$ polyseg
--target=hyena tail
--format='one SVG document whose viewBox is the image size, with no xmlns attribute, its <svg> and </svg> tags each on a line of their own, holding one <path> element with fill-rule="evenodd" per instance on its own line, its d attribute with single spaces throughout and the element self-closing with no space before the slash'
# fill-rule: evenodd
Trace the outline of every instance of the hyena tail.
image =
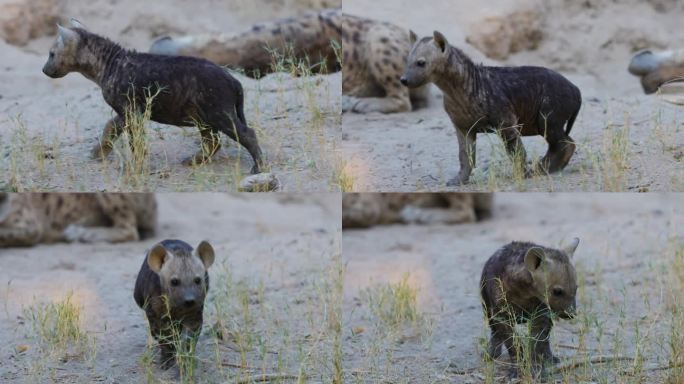
<svg viewBox="0 0 684 384">
<path fill-rule="evenodd" d="M 579 107 L 569 119 L 567 122 L 566 128 L 565 132 L 568 136 L 578 115 L 580 110 L 580 108 Z"/>
<path fill-rule="evenodd" d="M 247 126 L 246 117 L 245 119 L 244 110 L 244 94 L 242 90 L 243 89 L 240 89 L 238 95 L 237 100 L 235 104 L 236 113 L 239 120 L 246 126 Z"/>
<path fill-rule="evenodd" d="M 566 126 L 566 130 L 565 131 L 566 135 L 569 135 L 576 119 L 579 113 L 581 108 L 582 100 L 581 92 L 580 90 L 576 88 L 576 92 L 577 108 L 573 114 L 569 119 Z"/>
</svg>

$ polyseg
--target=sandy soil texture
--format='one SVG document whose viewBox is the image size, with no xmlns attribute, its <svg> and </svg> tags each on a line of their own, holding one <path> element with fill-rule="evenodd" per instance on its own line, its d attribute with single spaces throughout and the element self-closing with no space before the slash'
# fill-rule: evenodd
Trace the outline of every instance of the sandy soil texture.
<svg viewBox="0 0 684 384">
<path fill-rule="evenodd" d="M 485 363 L 480 357 L 488 335 L 479 298 L 479 278 L 485 261 L 500 247 L 513 240 L 530 241 L 554 247 L 577 236 L 581 240 L 574 258 L 578 273 L 578 316 L 572 321 L 557 321 L 551 336 L 552 349 L 561 359 L 561 365 L 576 363 L 576 368 L 560 369 L 554 377 L 564 383 L 595 382 L 646 383 L 678 382 L 684 375 L 681 356 L 684 290 L 684 240 L 681 229 L 684 219 L 684 197 L 676 195 L 582 194 L 497 194 L 492 219 L 478 223 L 452 226 L 390 226 L 361 230 L 345 230 L 343 234 L 344 261 L 347 265 L 345 284 L 345 369 L 361 382 L 432 383 L 456 383 L 505 382 L 507 354 L 496 364 Z M 624 357 L 624 361 L 609 361 L 604 364 L 589 364 L 590 360 L 601 356 Z M 408 291 L 417 296 L 414 313 L 394 303 L 410 303 Z M 664 369 L 677 364 L 677 369 Z"/>
<path fill-rule="evenodd" d="M 235 382 L 269 374 L 307 378 L 314 382 L 328 378 L 332 368 L 335 334 L 331 319 L 341 305 L 341 291 L 333 288 L 338 278 L 330 272 L 339 267 L 333 262 L 340 252 L 340 207 L 338 194 L 315 195 L 304 197 L 296 195 L 260 196 L 209 194 L 159 194 L 160 228 L 155 238 L 142 242 L 117 245 L 59 245 L 0 250 L 0 278 L 2 282 L 0 336 L 0 382 L 114 383 L 178 381 L 178 369 L 163 371 L 157 367 L 157 346 L 149 336 L 144 314 L 133 301 L 133 286 L 146 250 L 158 241 L 168 238 L 180 238 L 195 246 L 203 239 L 210 240 L 217 253 L 216 263 L 210 269 L 210 288 L 205 308 L 204 332 L 199 341 L 197 366 L 192 377 L 181 377 L 183 382 Z M 53 336 L 57 333 L 40 333 L 46 324 L 55 324 L 58 312 L 47 310 L 45 304 L 63 304 L 67 295 L 80 314 L 80 338 L 63 346 Z M 219 321 L 224 340 L 218 340 L 210 330 Z M 68 324 L 62 312 L 60 324 Z"/>
<path fill-rule="evenodd" d="M 147 131 L 151 149 L 149 163 L 142 172 L 130 173 L 127 146 L 122 146 L 104 162 L 91 160 L 88 152 L 113 113 L 103 99 L 97 86 L 79 74 L 71 74 L 61 79 L 51 79 L 40 72 L 55 36 L 46 36 L 30 40 L 27 45 L 19 47 L 0 42 L 0 55 L 5 58 L 0 75 L 0 163 L 3 171 L 0 188 L 12 190 L 53 190 L 66 191 L 119 190 L 192 191 L 235 191 L 239 180 L 249 174 L 252 158 L 231 139 L 222 136 L 223 148 L 210 164 L 192 168 L 179 163 L 199 148 L 199 133 L 194 127 L 182 128 L 149 123 Z M 267 168 L 281 179 L 285 191 L 332 191 L 340 189 L 333 177 L 339 161 L 337 153 L 340 119 L 341 73 L 331 75 L 294 78 L 287 74 L 277 74 L 257 81 L 235 74 L 245 87 L 245 112 L 249 126 L 255 129 L 268 162 Z M 255 23 L 298 14 L 315 5 L 316 1 L 196 1 L 148 2 L 99 0 L 63 2 L 58 17 L 66 22 L 71 16 L 77 18 L 93 32 L 106 36 L 128 48 L 146 51 L 155 39 L 164 35 L 176 36 L 193 33 L 223 32 L 228 33 L 242 31 Z"/>
<path fill-rule="evenodd" d="M 684 190 L 682 155 L 684 144 L 684 108 L 663 102 L 662 97 L 643 95 L 638 79 L 628 74 L 627 67 L 632 54 L 639 49 L 655 49 L 684 47 L 682 35 L 670 33 L 684 15 L 681 3 L 674 1 L 567 1 L 457 0 L 453 1 L 431 0 L 418 7 L 410 1 L 379 1 L 370 3 L 360 0 L 347 0 L 342 7 L 346 12 L 392 22 L 415 31 L 420 36 L 431 35 L 433 30 L 442 31 L 452 44 L 461 48 L 476 61 L 489 65 L 530 65 L 545 66 L 560 72 L 581 88 L 583 96 L 583 108 L 570 134 L 580 147 L 564 172 L 550 177 L 540 176 L 530 179 L 516 178 L 499 138 L 491 134 L 478 136 L 477 165 L 470 184 L 459 188 L 446 187 L 446 182 L 458 173 L 458 147 L 454 129 L 443 109 L 441 93 L 433 86 L 433 99 L 430 108 L 394 115 L 366 115 L 344 114 L 342 150 L 355 191 L 472 190 L 567 191 L 678 191 Z M 541 38 L 537 48 L 512 54 L 503 61 L 492 60 L 466 42 L 466 38 L 489 17 L 501 19 L 515 11 L 534 12 L 539 18 Z M 546 144 L 541 137 L 523 138 L 528 154 L 528 161 L 536 160 L 546 152 Z"/>
</svg>

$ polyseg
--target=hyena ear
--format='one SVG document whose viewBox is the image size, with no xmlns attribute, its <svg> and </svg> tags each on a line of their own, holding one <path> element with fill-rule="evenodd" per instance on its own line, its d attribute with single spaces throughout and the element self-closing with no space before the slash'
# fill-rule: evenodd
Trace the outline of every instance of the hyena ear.
<svg viewBox="0 0 684 384">
<path fill-rule="evenodd" d="M 575 238 L 561 250 L 570 258 L 572 258 L 576 249 L 577 249 L 579 242 L 579 238 Z"/>
<path fill-rule="evenodd" d="M 57 26 L 58 28 L 58 38 L 61 39 L 64 44 L 77 41 L 78 39 L 78 33 L 70 29 L 62 27 L 62 26 L 58 24 Z"/>
<path fill-rule="evenodd" d="M 159 273 L 163 265 L 167 261 L 169 254 L 168 256 L 167 250 L 160 244 L 156 244 L 148 253 L 147 258 L 147 262 L 150 269 L 156 273 Z"/>
<path fill-rule="evenodd" d="M 71 18 L 70 21 L 71 25 L 75 28 L 78 28 L 86 30 L 88 29 L 80 22 L 76 19 L 75 18 Z"/>
<path fill-rule="evenodd" d="M 444 35 L 442 34 L 438 31 L 434 31 L 433 35 L 435 43 L 439 47 L 442 52 L 446 52 L 446 49 L 448 45 L 448 42 Z"/>
<path fill-rule="evenodd" d="M 215 253 L 213 248 L 210 243 L 206 241 L 202 241 L 196 248 L 196 253 L 197 255 L 203 263 L 206 270 L 213 264 L 215 257 Z"/>
<path fill-rule="evenodd" d="M 528 271 L 533 272 L 537 270 L 545 259 L 546 257 L 543 249 L 539 247 L 533 247 L 528 250 L 524 257 L 524 262 L 526 267 Z"/>
<path fill-rule="evenodd" d="M 410 34 L 409 32 L 410 41 L 411 45 L 414 45 L 418 39 L 418 37 L 414 31 L 413 30 L 409 30 Z"/>
</svg>

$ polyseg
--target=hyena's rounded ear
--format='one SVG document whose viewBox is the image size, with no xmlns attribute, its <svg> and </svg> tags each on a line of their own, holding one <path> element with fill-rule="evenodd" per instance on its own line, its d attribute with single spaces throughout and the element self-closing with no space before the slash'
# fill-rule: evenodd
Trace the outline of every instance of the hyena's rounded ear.
<svg viewBox="0 0 684 384">
<path fill-rule="evenodd" d="M 147 263 L 151 270 L 155 272 L 155 273 L 159 273 L 163 265 L 168 259 L 168 253 L 166 249 L 160 244 L 156 244 L 147 254 Z"/>
<path fill-rule="evenodd" d="M 58 39 L 61 39 L 63 43 L 66 43 L 79 40 L 78 39 L 78 33 L 70 29 L 61 26 L 61 25 L 57 24 L 58 30 Z"/>
<path fill-rule="evenodd" d="M 438 31 L 434 31 L 433 34 L 434 39 L 435 43 L 442 52 L 446 52 L 446 49 L 448 45 L 448 42 L 444 35 Z"/>
<path fill-rule="evenodd" d="M 541 265 L 544 260 L 545 260 L 546 256 L 543 249 L 539 247 L 531 247 L 527 252 L 524 257 L 524 262 L 527 269 L 531 272 L 536 271 Z"/>
<path fill-rule="evenodd" d="M 87 28 L 80 22 L 76 19 L 74 18 L 70 18 L 70 22 L 73 27 L 82 29 L 87 30 Z"/>
<path fill-rule="evenodd" d="M 213 263 L 215 258 L 215 253 L 213 248 L 211 244 L 206 241 L 202 241 L 196 248 L 196 253 L 204 265 L 207 270 Z"/>
<path fill-rule="evenodd" d="M 565 254 L 571 259 L 573 255 L 579 244 L 579 238 L 575 238 L 562 249 Z"/>
<path fill-rule="evenodd" d="M 410 40 L 411 45 L 413 45 L 417 42 L 418 38 L 417 34 L 412 30 L 409 30 L 409 34 Z"/>
</svg>

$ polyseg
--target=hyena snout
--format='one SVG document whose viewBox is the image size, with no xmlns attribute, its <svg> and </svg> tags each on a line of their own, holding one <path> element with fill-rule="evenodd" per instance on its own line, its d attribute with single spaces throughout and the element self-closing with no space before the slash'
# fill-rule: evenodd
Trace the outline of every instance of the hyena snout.
<svg viewBox="0 0 684 384">
<path fill-rule="evenodd" d="M 44 66 L 42 70 L 45 75 L 52 78 L 61 78 L 65 76 L 67 74 L 60 72 L 55 64 L 55 63 L 49 60 Z"/>
<path fill-rule="evenodd" d="M 556 311 L 556 314 L 562 319 L 573 319 L 576 315 L 576 302 L 574 301 L 569 305 L 567 306 L 563 309 L 559 311 Z"/>
</svg>

